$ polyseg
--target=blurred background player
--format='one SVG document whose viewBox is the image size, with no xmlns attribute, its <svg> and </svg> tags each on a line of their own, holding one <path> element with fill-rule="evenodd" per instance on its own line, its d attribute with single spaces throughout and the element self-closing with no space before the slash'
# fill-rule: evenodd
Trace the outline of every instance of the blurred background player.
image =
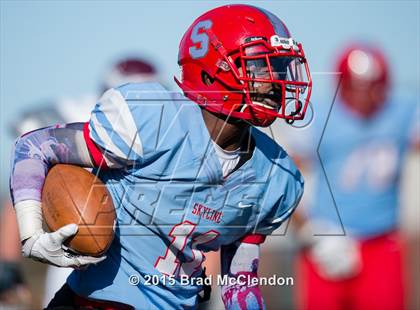
<svg viewBox="0 0 420 310">
<path fill-rule="evenodd" d="M 404 156 L 410 148 L 420 149 L 419 119 L 418 108 L 414 102 L 389 96 L 391 80 L 388 64 L 382 52 L 377 47 L 356 43 L 345 50 L 338 59 L 336 84 L 338 88 L 338 94 L 332 106 L 327 102 L 316 102 L 316 121 L 305 130 L 309 140 L 307 144 L 296 146 L 294 154 L 307 154 L 298 159 L 307 170 L 313 169 L 316 182 L 312 203 L 293 216 L 299 229 L 298 235 L 304 247 L 297 264 L 297 291 L 298 309 L 403 309 L 405 291 L 403 277 L 402 244 L 399 229 L 399 185 Z M 318 149 L 319 161 L 317 155 L 317 144 L 322 139 Z"/>
<path fill-rule="evenodd" d="M 6 203 L 1 211 L 0 218 L 0 309 L 6 308 L 10 305 L 29 305 L 32 297 L 29 289 L 25 283 L 22 270 L 20 266 L 21 262 L 20 243 L 16 219 L 13 208 L 10 203 Z"/>
<path fill-rule="evenodd" d="M 31 302 L 31 293 L 24 280 L 21 262 L 20 244 L 15 213 L 10 201 L 4 201 L 0 216 L 0 304 L 16 304 L 29 306 Z M 89 119 L 91 111 L 96 103 L 97 96 L 92 94 L 75 98 L 68 98 L 60 99 L 55 102 L 40 104 L 31 109 L 24 111 L 11 127 L 11 135 L 15 138 L 35 129 L 53 124 L 79 122 Z M 159 81 L 160 79 L 157 69 L 149 60 L 137 57 L 127 57 L 119 60 L 105 73 L 100 88 L 100 93 L 110 88 L 131 82 L 138 82 Z M 71 268 L 60 268 L 48 265 L 46 275 L 43 303 L 44 307 L 51 300 L 57 290 L 61 287 L 72 270 Z"/>
</svg>

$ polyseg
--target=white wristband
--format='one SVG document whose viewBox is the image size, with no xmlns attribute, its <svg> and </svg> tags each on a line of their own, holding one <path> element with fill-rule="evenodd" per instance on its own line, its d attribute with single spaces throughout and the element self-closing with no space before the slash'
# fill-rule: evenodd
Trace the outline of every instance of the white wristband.
<svg viewBox="0 0 420 310">
<path fill-rule="evenodd" d="M 19 230 L 20 236 L 20 240 L 23 241 L 31 237 L 37 233 L 37 232 L 42 231 L 42 225 L 43 219 L 42 215 L 41 202 L 34 200 L 26 200 L 16 203 L 14 206 L 16 213 Z"/>
<path fill-rule="evenodd" d="M 230 272 L 235 275 L 241 272 L 253 272 L 254 263 L 255 259 L 259 259 L 260 255 L 260 246 L 257 244 L 241 243 L 237 249 L 235 254 L 231 262 L 230 268 Z"/>
</svg>

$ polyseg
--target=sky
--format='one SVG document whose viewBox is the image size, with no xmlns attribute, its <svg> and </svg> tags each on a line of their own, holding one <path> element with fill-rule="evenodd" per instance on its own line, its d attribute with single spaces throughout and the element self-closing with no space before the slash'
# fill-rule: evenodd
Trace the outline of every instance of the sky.
<svg viewBox="0 0 420 310">
<path fill-rule="evenodd" d="M 332 91 L 328 77 L 334 69 L 335 57 L 343 47 L 354 41 L 370 42 L 381 47 L 390 62 L 394 90 L 418 99 L 420 86 L 419 71 L 419 55 L 420 5 L 418 1 L 231 1 L 27 1 L 2 1 L 0 3 L 0 71 L 0 191 L 6 192 L 13 138 L 9 136 L 8 128 L 22 111 L 48 100 L 61 97 L 77 97 L 87 94 L 99 94 L 102 76 L 111 63 L 125 55 L 139 55 L 153 60 L 160 70 L 163 81 L 173 89 L 177 89 L 172 76 L 178 75 L 177 56 L 179 42 L 184 32 L 197 16 L 212 8 L 229 3 L 243 3 L 262 7 L 272 12 L 285 22 L 295 39 L 302 43 L 314 78 L 314 95 L 319 96 Z"/>
</svg>

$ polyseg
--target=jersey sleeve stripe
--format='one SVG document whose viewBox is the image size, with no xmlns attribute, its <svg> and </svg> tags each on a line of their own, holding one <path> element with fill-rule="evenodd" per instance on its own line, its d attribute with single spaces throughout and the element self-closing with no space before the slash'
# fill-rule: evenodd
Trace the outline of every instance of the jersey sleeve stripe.
<svg viewBox="0 0 420 310">
<path fill-rule="evenodd" d="M 85 123 L 83 129 L 83 133 L 86 144 L 90 154 L 94 162 L 95 166 L 102 168 L 108 168 L 106 161 L 106 160 L 98 146 L 94 143 L 90 137 L 89 132 L 90 132 L 89 127 L 89 123 Z"/>
<path fill-rule="evenodd" d="M 117 134 L 111 130 L 111 132 L 104 128 L 103 120 L 99 121 L 97 117 L 98 112 L 92 113 L 91 118 L 89 125 L 90 132 L 90 136 L 94 142 L 95 142 L 107 151 L 120 158 L 125 159 L 127 158 L 127 155 L 113 142 L 118 139 Z M 106 127 L 111 128 L 109 123 Z M 128 146 L 126 146 L 126 150 L 128 153 Z"/>
<path fill-rule="evenodd" d="M 143 156 L 143 148 L 142 143 L 138 134 L 138 130 L 129 105 L 120 92 L 114 89 L 110 89 L 104 94 L 100 100 L 101 102 L 99 109 L 105 116 L 114 129 L 119 135 L 126 145 L 130 146 L 131 151 L 135 152 L 139 156 Z M 118 113 L 116 113 L 116 109 L 118 109 Z"/>
</svg>

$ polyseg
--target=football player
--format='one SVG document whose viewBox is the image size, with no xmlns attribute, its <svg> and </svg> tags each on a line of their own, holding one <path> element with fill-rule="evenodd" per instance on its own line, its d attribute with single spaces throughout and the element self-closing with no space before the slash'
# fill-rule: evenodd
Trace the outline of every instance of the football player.
<svg viewBox="0 0 420 310">
<path fill-rule="evenodd" d="M 202 15 L 188 28 L 180 43 L 178 62 L 181 68 L 181 78 L 176 80 L 184 94 L 170 93 L 157 83 L 125 84 L 105 92 L 91 113 L 89 122 L 41 129 L 22 136 L 16 143 L 11 180 L 11 190 L 19 224 L 23 255 L 49 264 L 76 268 L 49 304 L 48 308 L 87 306 L 91 308 L 123 309 L 180 309 L 196 307 L 204 283 L 202 266 L 205 252 L 221 248 L 223 280 L 222 298 L 227 309 L 263 309 L 264 303 L 256 282 L 260 243 L 293 212 L 303 193 L 303 178 L 284 150 L 254 126 L 268 126 L 279 117 L 291 122 L 304 117 L 311 91 L 311 78 L 302 45 L 293 40 L 286 26 L 274 15 L 266 10 L 246 5 L 230 5 L 214 9 Z M 105 257 L 100 258 L 71 254 L 62 247 L 63 241 L 77 233 L 77 224 L 70 224 L 52 233 L 43 232 L 40 202 L 41 189 L 48 169 L 56 163 L 65 163 L 94 168 L 111 193 L 117 212 L 115 238 Z"/>
<path fill-rule="evenodd" d="M 316 194 L 311 205 L 304 214 L 300 212 L 300 236 L 305 246 L 298 265 L 301 283 L 297 292 L 300 309 L 404 309 L 403 297 L 404 293 L 400 237 L 398 231 L 398 192 L 403 160 L 410 147 L 420 149 L 419 116 L 415 101 L 404 98 L 397 99 L 389 97 L 390 83 L 389 65 L 379 48 L 365 44 L 353 44 L 340 55 L 336 71 L 340 73 L 337 78 L 338 96 L 330 110 L 329 102 L 317 104 L 317 119 L 307 131 L 312 142 L 321 141 L 318 147 L 312 144 L 312 149 L 297 148 L 296 154 L 307 154 L 306 158 L 301 158 L 304 165 L 313 167 L 316 177 Z"/>
</svg>

